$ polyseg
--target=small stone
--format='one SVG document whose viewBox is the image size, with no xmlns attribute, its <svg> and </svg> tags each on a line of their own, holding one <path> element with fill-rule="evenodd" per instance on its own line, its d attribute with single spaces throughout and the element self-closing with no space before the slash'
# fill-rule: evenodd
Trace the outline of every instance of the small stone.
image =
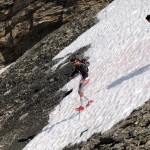
<svg viewBox="0 0 150 150">
<path fill-rule="evenodd" d="M 54 82 L 56 80 L 52 79 L 48 82 Z"/>
<path fill-rule="evenodd" d="M 3 94 L 5 95 L 9 94 L 11 90 L 8 90 L 8 91 Z"/>
<path fill-rule="evenodd" d="M 137 136 L 137 131 L 135 129 L 134 131 L 130 131 L 129 134 L 130 137 L 133 138 Z"/>
<path fill-rule="evenodd" d="M 121 144 L 115 144 L 114 146 L 114 150 L 122 150 L 122 148 Z"/>
<path fill-rule="evenodd" d="M 24 118 L 28 116 L 28 113 L 26 113 L 22 115 L 19 119 L 19 121 L 23 120 Z"/>
<path fill-rule="evenodd" d="M 113 138 L 108 135 L 104 136 L 100 138 L 100 143 L 103 144 L 108 144 L 113 143 Z"/>
<path fill-rule="evenodd" d="M 149 139 L 146 143 L 146 146 L 150 146 L 150 141 Z"/>
</svg>

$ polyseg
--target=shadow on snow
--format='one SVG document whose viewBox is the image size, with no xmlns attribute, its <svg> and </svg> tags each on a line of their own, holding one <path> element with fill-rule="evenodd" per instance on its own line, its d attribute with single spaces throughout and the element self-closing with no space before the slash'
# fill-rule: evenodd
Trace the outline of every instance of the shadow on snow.
<svg viewBox="0 0 150 150">
<path fill-rule="evenodd" d="M 147 65 L 139 69 L 137 69 L 127 75 L 124 76 L 118 79 L 109 85 L 108 84 L 107 89 L 110 89 L 122 83 L 123 82 L 132 78 L 145 72 L 149 70 L 150 69 L 150 65 Z"/>
<path fill-rule="evenodd" d="M 50 127 L 45 127 L 47 128 L 43 129 L 43 131 L 47 132 L 51 132 L 49 131 L 52 130 L 55 126 L 60 124 L 66 121 L 70 120 L 74 118 L 78 115 L 80 114 L 78 113 L 73 113 L 71 116 L 65 119 L 64 119 L 59 122 L 58 122 Z"/>
</svg>

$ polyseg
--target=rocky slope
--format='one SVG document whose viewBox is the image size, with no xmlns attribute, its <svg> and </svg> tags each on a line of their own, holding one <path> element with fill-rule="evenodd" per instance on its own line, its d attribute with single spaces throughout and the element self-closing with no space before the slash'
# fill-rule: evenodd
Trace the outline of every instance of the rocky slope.
<svg viewBox="0 0 150 150">
<path fill-rule="evenodd" d="M 57 29 L 63 24 L 72 20 L 74 16 L 76 16 L 87 10 L 91 8 L 98 3 L 103 3 L 103 0 L 47 0 L 0 0 L 0 64 L 6 64 L 16 60 L 19 57 L 26 51 L 36 44 L 39 41 L 48 34 Z"/>
<path fill-rule="evenodd" d="M 10 68 L 9 70 L 0 76 L 0 150 L 21 150 L 47 123 L 48 115 L 53 108 L 60 103 L 62 98 L 72 91 L 63 91 L 57 92 L 67 81 L 67 76 L 72 70 L 70 63 L 58 69 L 54 74 L 51 70 L 51 66 L 57 62 L 52 61 L 52 59 L 55 55 L 77 38 L 81 34 L 94 25 L 97 21 L 95 15 L 103 8 L 109 4 L 112 0 L 94 0 L 76 1 L 76 3 L 71 3 L 75 1 L 59 0 L 55 1 L 37 0 L 23 0 L 25 1 L 17 0 L 0 0 L 0 4 L 1 25 L 5 24 L 2 29 L 3 36 L 1 36 L 1 53 L 0 57 L 2 62 L 10 60 L 17 60 Z M 150 139 L 150 100 L 145 105 L 133 112 L 127 119 L 122 121 L 109 131 L 102 135 L 100 133 L 92 136 L 87 142 L 83 142 L 74 146 L 67 147 L 64 149 L 79 149 L 86 150 L 91 149 L 120 150 L 124 149 L 135 150 L 149 149 Z M 10 24 L 8 32 L 5 32 L 8 22 L 13 23 L 11 22 L 16 21 L 15 25 Z M 79 51 L 83 54 L 86 50 L 86 46 Z M 31 22 L 30 27 L 24 24 Z M 12 52 L 10 56 L 6 55 L 11 52 Z M 18 59 L 17 58 L 21 55 L 23 56 Z M 14 37 L 12 33 L 16 33 Z M 20 36 L 17 40 L 16 36 Z"/>
<path fill-rule="evenodd" d="M 72 20 L 67 23 L 63 25 L 58 29 L 48 34 L 43 39 L 38 42 L 12 65 L 9 70 L 0 76 L 0 123 L 1 127 L 0 136 L 0 146 L 1 150 L 18 150 L 23 148 L 47 123 L 48 115 L 54 106 L 58 105 L 62 98 L 66 95 L 66 91 L 57 92 L 67 81 L 66 73 L 72 72 L 70 64 L 65 66 L 60 69 L 58 68 L 56 72 L 52 73 L 50 70 L 51 66 L 56 62 L 51 61 L 54 56 L 70 43 L 75 40 L 78 36 L 84 32 L 92 26 L 97 22 L 95 15 L 111 1 L 106 0 L 104 1 L 99 1 L 89 9 L 84 12 L 80 15 L 76 15 Z M 85 50 L 87 49 L 83 48 Z"/>
</svg>

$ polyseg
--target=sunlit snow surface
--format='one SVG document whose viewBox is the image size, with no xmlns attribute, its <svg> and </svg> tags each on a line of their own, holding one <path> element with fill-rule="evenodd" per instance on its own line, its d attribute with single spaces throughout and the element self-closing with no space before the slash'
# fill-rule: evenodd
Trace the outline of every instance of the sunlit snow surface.
<svg viewBox="0 0 150 150">
<path fill-rule="evenodd" d="M 6 71 L 13 63 L 1 69 L 0 70 L 0 75 Z"/>
<path fill-rule="evenodd" d="M 73 92 L 65 98 L 63 99 L 61 104 L 57 106 L 49 116 L 49 124 L 43 129 L 41 133 L 34 138 L 23 150 L 59 150 L 71 143 L 72 144 L 87 140 L 93 133 L 102 132 L 102 133 L 109 129 L 120 120 L 126 118 L 133 110 L 141 105 L 150 98 L 150 24 L 145 19 L 149 12 L 150 0 L 128 0 L 124 1 L 120 0 L 116 0 L 97 15 L 98 19 L 101 21 L 77 38 L 72 44 L 67 47 L 55 57 L 55 59 L 65 57 L 68 53 L 72 53 L 82 47 L 91 44 L 91 46 L 84 55 L 89 56 L 90 65 L 89 68 L 90 72 L 91 82 L 86 94 L 94 100 L 95 102 L 79 115 L 73 108 L 80 106 L 79 97 L 77 92 L 78 88 L 79 76 L 69 82 L 64 88 L 69 90 L 73 88 Z M 59 63 L 64 62 L 64 59 L 52 68 L 55 69 Z"/>
</svg>

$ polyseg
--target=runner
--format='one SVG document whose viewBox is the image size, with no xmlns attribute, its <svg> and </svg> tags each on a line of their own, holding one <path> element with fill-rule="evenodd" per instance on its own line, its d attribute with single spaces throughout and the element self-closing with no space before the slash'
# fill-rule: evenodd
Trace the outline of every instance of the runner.
<svg viewBox="0 0 150 150">
<path fill-rule="evenodd" d="M 86 64 L 82 63 L 82 61 L 74 57 L 73 56 L 70 60 L 71 63 L 75 66 L 75 70 L 74 71 L 70 77 L 71 78 L 72 78 L 77 74 L 81 74 L 81 80 L 80 80 L 78 93 L 80 97 L 81 106 L 75 109 L 77 111 L 83 111 L 85 106 L 87 107 L 88 106 L 94 101 L 92 100 L 91 100 L 87 97 L 85 96 L 84 92 L 88 86 L 90 81 L 90 77 L 88 75 L 88 66 Z M 86 101 L 86 105 L 84 105 L 85 103 Z"/>
</svg>

